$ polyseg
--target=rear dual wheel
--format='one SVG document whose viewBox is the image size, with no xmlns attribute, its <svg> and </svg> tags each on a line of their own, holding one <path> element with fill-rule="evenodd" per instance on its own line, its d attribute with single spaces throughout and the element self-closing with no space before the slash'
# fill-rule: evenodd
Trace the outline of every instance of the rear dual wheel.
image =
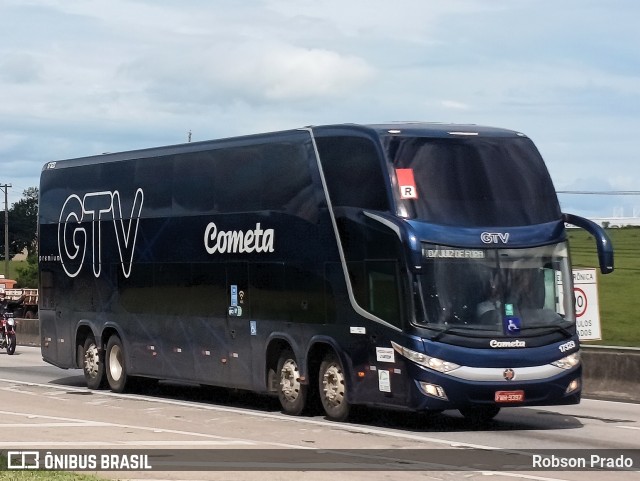
<svg viewBox="0 0 640 481">
<path fill-rule="evenodd" d="M 94 337 L 89 335 L 82 346 L 78 345 L 78 361 L 82 368 L 86 383 L 88 388 L 92 390 L 104 388 L 106 383 L 104 367 L 104 353 L 98 347 Z"/>
<path fill-rule="evenodd" d="M 84 375 L 88 388 L 93 390 L 105 388 L 108 385 L 111 390 L 119 393 L 125 390 L 129 376 L 127 375 L 124 352 L 121 339 L 116 335 L 112 335 L 107 342 L 107 346 L 105 351 L 99 349 L 93 336 L 88 336 L 83 346 L 78 346 L 78 356 L 79 364 L 82 366 Z"/>
<path fill-rule="evenodd" d="M 334 353 L 329 353 L 324 358 L 319 369 L 319 393 L 321 402 L 327 417 L 328 418 L 335 421 L 343 421 L 348 418 L 350 410 L 350 406 L 347 400 L 347 390 L 346 377 L 341 362 Z"/>
<path fill-rule="evenodd" d="M 347 386 L 345 373 L 341 363 L 334 353 L 329 353 L 323 358 L 318 373 L 318 390 L 321 403 L 327 418 L 336 421 L 343 421 L 347 419 L 351 408 L 347 400 Z M 277 370 L 279 377 L 278 397 L 284 412 L 291 415 L 299 415 L 304 411 L 308 400 L 309 385 L 302 380 L 298 362 L 294 354 L 289 348 L 282 352 L 278 361 Z"/>
<path fill-rule="evenodd" d="M 126 370 L 124 351 L 121 339 L 116 335 L 112 335 L 109 339 L 107 346 L 105 357 L 106 376 L 110 388 L 113 392 L 120 393 L 125 391 L 129 377 Z"/>
<path fill-rule="evenodd" d="M 291 350 L 287 349 L 280 354 L 277 366 L 277 371 L 279 378 L 278 397 L 283 410 L 287 414 L 294 415 L 298 415 L 302 413 L 306 406 L 308 389 L 308 385 L 302 382 L 298 361 Z"/>
</svg>

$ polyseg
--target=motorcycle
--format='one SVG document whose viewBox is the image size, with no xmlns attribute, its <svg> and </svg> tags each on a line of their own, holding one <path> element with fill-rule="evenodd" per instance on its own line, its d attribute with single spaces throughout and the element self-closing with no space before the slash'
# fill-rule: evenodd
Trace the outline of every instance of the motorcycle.
<svg viewBox="0 0 640 481">
<path fill-rule="evenodd" d="M 0 315 L 0 349 L 6 348 L 8 355 L 12 355 L 15 353 L 16 345 L 16 334 L 15 323 L 16 323 L 13 312 L 7 310 L 5 305 Z"/>
</svg>

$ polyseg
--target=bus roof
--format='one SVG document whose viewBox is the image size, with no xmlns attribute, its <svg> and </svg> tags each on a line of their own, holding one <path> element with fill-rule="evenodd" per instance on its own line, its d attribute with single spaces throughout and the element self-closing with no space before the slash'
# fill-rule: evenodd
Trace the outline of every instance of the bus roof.
<svg viewBox="0 0 640 481">
<path fill-rule="evenodd" d="M 500 128 L 470 124 L 439 123 L 437 122 L 391 122 L 387 123 L 362 125 L 358 124 L 326 125 L 311 128 L 316 131 L 339 129 L 351 129 L 373 131 L 379 135 L 386 135 L 390 134 L 437 138 L 450 137 L 458 135 L 463 136 L 474 136 L 478 135 L 482 136 L 501 137 L 525 137 L 524 134 L 511 130 Z"/>
<path fill-rule="evenodd" d="M 206 150 L 210 148 L 226 145 L 240 146 L 275 138 L 281 139 L 298 134 L 305 129 L 309 129 L 317 133 L 325 132 L 358 131 L 379 136 L 384 136 L 389 134 L 439 138 L 458 136 L 471 136 L 512 137 L 516 136 L 525 137 L 521 133 L 506 129 L 469 124 L 461 124 L 426 122 L 391 122 L 378 124 L 339 124 L 312 126 L 280 131 L 269 132 L 186 143 L 131 150 L 113 153 L 109 152 L 76 158 L 59 160 L 64 164 L 56 167 L 69 167 L 86 164 L 95 164 L 132 159 Z M 43 171 L 51 167 L 52 162 L 47 162 L 43 167 Z"/>
</svg>

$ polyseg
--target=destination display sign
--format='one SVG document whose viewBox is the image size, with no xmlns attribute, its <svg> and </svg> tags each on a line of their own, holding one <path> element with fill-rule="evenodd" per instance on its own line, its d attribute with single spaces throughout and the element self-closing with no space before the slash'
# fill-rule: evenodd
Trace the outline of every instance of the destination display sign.
<svg viewBox="0 0 640 481">
<path fill-rule="evenodd" d="M 437 249 L 425 247 L 423 247 L 422 252 L 423 258 L 430 258 L 428 259 L 436 258 L 459 259 L 485 259 L 485 251 L 477 249 L 444 248 Z"/>
</svg>

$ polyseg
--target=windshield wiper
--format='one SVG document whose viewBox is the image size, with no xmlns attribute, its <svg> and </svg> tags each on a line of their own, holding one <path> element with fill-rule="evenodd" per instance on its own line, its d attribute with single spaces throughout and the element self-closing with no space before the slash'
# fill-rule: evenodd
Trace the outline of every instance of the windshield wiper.
<svg viewBox="0 0 640 481">
<path fill-rule="evenodd" d="M 458 325 L 451 325 L 437 331 L 430 339 L 433 341 L 437 341 L 441 339 L 444 335 L 449 334 L 457 334 L 466 335 L 470 337 L 485 337 L 492 334 L 487 334 L 487 329 L 483 327 L 468 326 Z M 485 334 L 478 336 L 474 336 L 473 334 L 469 334 L 469 331 L 477 331 Z"/>
<path fill-rule="evenodd" d="M 477 338 L 495 337 L 496 333 L 489 330 L 485 327 L 477 326 L 450 325 L 442 329 L 436 330 L 438 331 L 429 338 L 433 341 L 438 341 L 447 334 L 454 334 Z M 574 336 L 567 328 L 554 324 L 540 324 L 542 325 L 529 326 L 521 328 L 520 331 L 527 331 L 539 329 L 550 329 L 554 332 L 561 332 L 565 337 L 570 338 Z"/>
<path fill-rule="evenodd" d="M 555 332 L 561 332 L 565 337 L 569 338 L 574 335 L 564 327 L 560 326 L 556 324 L 544 324 L 542 325 L 535 325 L 531 326 L 523 327 L 519 330 L 524 331 L 538 329 L 551 329 Z"/>
</svg>

